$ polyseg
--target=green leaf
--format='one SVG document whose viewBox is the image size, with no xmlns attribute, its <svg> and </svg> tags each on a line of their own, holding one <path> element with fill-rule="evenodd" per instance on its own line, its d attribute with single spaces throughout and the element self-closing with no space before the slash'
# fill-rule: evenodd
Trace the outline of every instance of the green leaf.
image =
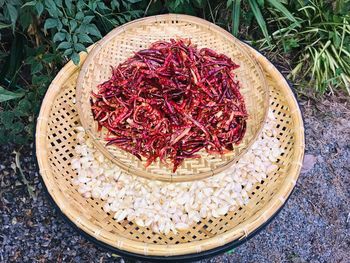
<svg viewBox="0 0 350 263">
<path fill-rule="evenodd" d="M 13 30 L 15 29 L 15 25 L 18 17 L 18 13 L 16 8 L 12 5 L 8 3 L 6 5 L 7 11 L 10 17 L 11 22 Z"/>
<path fill-rule="evenodd" d="M 120 23 L 116 20 L 117 19 L 112 18 L 111 19 L 110 18 L 108 22 L 114 27 Z"/>
<path fill-rule="evenodd" d="M 16 111 L 18 111 L 24 115 L 21 116 L 27 116 L 31 114 L 32 110 L 32 105 L 30 101 L 27 98 L 23 98 L 18 104 L 16 108 Z"/>
<path fill-rule="evenodd" d="M 36 86 L 40 86 L 42 84 L 41 79 L 42 76 L 40 75 L 34 75 L 32 78 L 32 84 Z"/>
<path fill-rule="evenodd" d="M 296 22 L 298 23 L 296 19 L 282 3 L 278 0 L 267 0 L 274 8 L 278 10 L 282 13 L 290 20 L 294 22 Z"/>
<path fill-rule="evenodd" d="M 29 123 L 25 126 L 24 130 L 31 136 L 33 135 L 34 131 L 34 127 L 35 127 L 34 123 Z"/>
<path fill-rule="evenodd" d="M 336 75 L 338 76 L 342 74 L 343 72 L 344 71 L 340 68 L 337 68 L 335 72 Z"/>
<path fill-rule="evenodd" d="M 299 46 L 298 41 L 296 39 L 292 38 L 291 39 L 287 39 L 284 44 L 285 52 L 289 52 L 290 51 L 294 48 L 300 47 Z"/>
<path fill-rule="evenodd" d="M 46 90 L 46 85 L 48 85 L 52 77 L 53 76 L 43 75 L 34 75 L 32 79 L 32 82 L 34 85 L 43 86 L 41 85 L 45 86 L 45 92 Z M 39 94 L 41 94 L 40 92 Z"/>
<path fill-rule="evenodd" d="M 46 53 L 48 54 L 44 54 L 42 58 L 42 61 L 47 63 L 51 63 L 52 62 L 59 57 L 55 54 Z"/>
<path fill-rule="evenodd" d="M 118 10 L 119 12 L 120 8 L 120 5 L 119 0 L 112 0 L 111 5 L 112 9 L 114 10 Z"/>
<path fill-rule="evenodd" d="M 78 10 L 81 11 L 85 5 L 85 0 L 78 0 L 76 5 Z"/>
<path fill-rule="evenodd" d="M 263 8 L 265 3 L 264 2 L 266 1 L 262 0 L 257 0 L 258 5 Z"/>
<path fill-rule="evenodd" d="M 76 43 L 75 45 L 74 43 L 74 47 L 75 51 L 79 52 L 82 51 L 86 51 L 86 49 L 84 45 L 80 43 Z"/>
<path fill-rule="evenodd" d="M 72 32 L 74 32 L 77 27 L 77 22 L 74 20 L 70 20 L 69 24 L 70 24 L 71 33 Z"/>
<path fill-rule="evenodd" d="M 63 15 L 63 13 L 57 8 L 56 3 L 52 0 L 45 0 L 46 9 L 49 13 L 51 17 L 55 18 L 62 17 Z"/>
<path fill-rule="evenodd" d="M 256 1 L 254 0 L 248 0 L 249 3 L 256 20 L 263 33 L 264 36 L 269 44 L 270 44 L 270 41 L 268 32 L 267 28 L 266 23 L 263 17 L 259 7 Z"/>
<path fill-rule="evenodd" d="M 109 8 L 102 2 L 98 2 L 97 5 L 100 10 L 104 11 L 108 11 L 111 9 Z"/>
<path fill-rule="evenodd" d="M 17 99 L 23 97 L 25 93 L 23 92 L 13 92 L 9 91 L 4 88 L 0 86 L 0 102 L 8 101 L 10 100 Z"/>
<path fill-rule="evenodd" d="M 78 39 L 76 35 L 73 35 L 72 40 L 73 38 L 73 43 L 77 43 L 78 41 Z"/>
<path fill-rule="evenodd" d="M 63 18 L 62 21 L 62 23 L 66 26 L 70 25 L 69 24 L 69 22 L 67 18 Z"/>
<path fill-rule="evenodd" d="M 93 43 L 93 40 L 86 34 L 78 34 L 77 37 L 78 35 L 79 42 L 84 43 Z"/>
<path fill-rule="evenodd" d="M 233 0 L 232 13 L 232 33 L 235 37 L 236 36 L 238 35 L 240 20 L 241 1 L 242 0 Z"/>
<path fill-rule="evenodd" d="M 15 133 L 19 133 L 23 131 L 24 129 L 24 124 L 20 122 L 16 121 L 18 122 L 14 122 L 11 126 L 11 132 Z"/>
<path fill-rule="evenodd" d="M 60 42 L 64 40 L 66 35 L 66 34 L 62 32 L 58 32 L 54 35 L 53 40 L 55 42 Z"/>
<path fill-rule="evenodd" d="M 19 24 L 23 29 L 25 33 L 26 31 L 30 25 L 31 24 L 33 23 L 33 7 L 26 7 L 18 10 L 19 14 L 18 19 Z"/>
<path fill-rule="evenodd" d="M 36 63 L 32 65 L 31 70 L 31 74 L 34 74 L 40 72 L 43 68 L 43 67 L 42 63 L 38 62 L 36 62 Z"/>
<path fill-rule="evenodd" d="M 123 14 L 126 20 L 129 21 L 131 20 L 131 15 L 126 13 L 124 14 Z"/>
<path fill-rule="evenodd" d="M 72 43 L 70 42 L 61 42 L 57 47 L 57 49 L 67 49 L 72 47 Z"/>
<path fill-rule="evenodd" d="M 65 4 L 69 13 L 72 13 L 72 1 L 70 0 L 65 0 Z"/>
<path fill-rule="evenodd" d="M 79 64 L 80 60 L 79 54 L 75 52 L 71 55 L 71 58 L 74 64 L 77 65 Z"/>
<path fill-rule="evenodd" d="M 333 42 L 335 46 L 337 49 L 340 48 L 341 43 L 341 39 L 339 35 L 338 36 L 337 32 L 334 32 L 333 38 Z"/>
<path fill-rule="evenodd" d="M 182 9 L 183 5 L 182 7 L 183 3 L 184 5 L 183 1 L 179 0 L 174 0 L 176 1 L 172 0 L 174 1 L 166 1 L 166 3 L 167 7 L 170 12 L 179 13 Z"/>
<path fill-rule="evenodd" d="M 34 56 L 30 56 L 26 58 L 25 63 L 30 64 L 36 63 L 35 62 L 35 57 Z M 29 54 L 29 51 L 28 52 Z"/>
<path fill-rule="evenodd" d="M 83 23 L 86 24 L 87 24 L 91 22 L 93 20 L 94 16 L 85 16 L 83 19 Z"/>
<path fill-rule="evenodd" d="M 28 5 L 28 7 L 33 6 L 37 5 L 36 4 L 36 1 L 30 1 L 21 6 L 21 8 L 27 7 Z"/>
<path fill-rule="evenodd" d="M 35 92 L 32 91 L 32 92 L 27 93 L 26 96 L 27 100 L 31 102 L 33 104 L 34 102 L 34 105 L 36 100 L 36 96 Z"/>
<path fill-rule="evenodd" d="M 1 22 L 0 23 L 0 30 L 6 28 L 11 27 L 11 24 L 5 24 Z"/>
<path fill-rule="evenodd" d="M 2 124 L 6 127 L 11 126 L 15 117 L 15 113 L 12 111 L 3 111 L 5 112 L 0 112 L 0 117 Z"/>
<path fill-rule="evenodd" d="M 44 9 L 44 5 L 40 2 L 37 2 L 35 6 L 35 8 L 37 12 L 37 13 L 39 17 L 42 13 Z"/>
<path fill-rule="evenodd" d="M 65 34 L 66 34 L 66 39 L 69 43 L 70 41 L 71 43 L 72 39 L 71 33 L 70 35 L 67 31 Z"/>
<path fill-rule="evenodd" d="M 55 0 L 55 2 L 57 6 L 62 8 L 63 7 L 62 2 L 62 0 Z"/>
<path fill-rule="evenodd" d="M 92 3 L 90 0 L 88 5 L 90 9 L 94 12 L 96 11 L 97 5 L 96 1 L 92 1 Z"/>
<path fill-rule="evenodd" d="M 73 50 L 72 48 L 69 48 L 65 50 L 63 54 L 64 56 L 68 56 L 68 55 L 72 54 Z"/>
<path fill-rule="evenodd" d="M 126 21 L 122 16 L 118 16 L 117 18 L 121 24 L 125 23 Z"/>
<path fill-rule="evenodd" d="M 57 30 L 59 31 L 63 31 L 63 25 L 61 21 L 59 20 L 58 19 L 58 23 Z"/>
<path fill-rule="evenodd" d="M 86 24 L 86 29 L 88 34 L 95 36 L 99 38 L 102 38 L 102 36 L 100 32 L 97 28 L 95 24 L 88 24 L 87 26 Z"/>
<path fill-rule="evenodd" d="M 77 13 L 75 17 L 76 19 L 80 21 L 84 19 L 84 13 L 80 11 L 78 12 Z"/>
<path fill-rule="evenodd" d="M 45 30 L 57 27 L 58 25 L 57 19 L 52 18 L 48 18 L 45 22 L 44 27 Z"/>
</svg>

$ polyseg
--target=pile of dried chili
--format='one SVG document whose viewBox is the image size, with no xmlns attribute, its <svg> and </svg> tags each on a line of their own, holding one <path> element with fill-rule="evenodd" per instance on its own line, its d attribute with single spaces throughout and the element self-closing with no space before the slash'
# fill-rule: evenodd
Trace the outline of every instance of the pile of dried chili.
<svg viewBox="0 0 350 263">
<path fill-rule="evenodd" d="M 216 52 L 208 48 L 197 49 L 188 39 L 173 40 L 169 42 L 161 41 L 153 43 L 148 49 L 138 51 L 134 55 L 113 69 L 111 78 L 98 86 L 98 94 L 93 93 L 91 99 L 91 106 L 94 118 L 99 123 L 99 130 L 103 127 L 108 128 L 107 145 L 114 145 L 134 155 L 140 159 L 145 158 L 147 166 L 158 158 L 167 165 L 172 165 L 174 173 L 185 158 L 200 158 L 198 151 L 204 149 L 209 153 L 217 153 L 221 154 L 233 150 L 233 146 L 240 143 L 245 133 L 247 115 L 244 100 L 239 90 L 239 83 L 235 77 L 234 70 L 240 67 L 227 56 Z"/>
</svg>

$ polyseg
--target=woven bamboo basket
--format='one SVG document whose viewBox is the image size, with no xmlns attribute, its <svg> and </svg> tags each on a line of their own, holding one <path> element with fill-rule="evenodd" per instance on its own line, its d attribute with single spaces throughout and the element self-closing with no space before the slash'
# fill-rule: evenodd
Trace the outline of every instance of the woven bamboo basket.
<svg viewBox="0 0 350 263">
<path fill-rule="evenodd" d="M 89 54 L 79 74 L 76 93 L 77 97 L 77 109 L 83 126 L 101 152 L 124 170 L 135 175 L 157 180 L 178 182 L 202 179 L 218 173 L 232 165 L 249 147 L 256 139 L 260 132 L 267 113 L 268 103 L 268 87 L 261 68 L 254 57 L 250 57 L 239 41 L 226 31 L 205 20 L 185 15 L 174 15 L 170 14 L 145 18 L 133 21 L 115 29 L 102 39 Z M 97 92 L 97 85 L 109 79 L 111 75 L 111 67 L 123 62 L 135 52 L 146 48 L 154 41 L 175 39 L 180 38 L 188 38 L 199 47 L 209 47 L 232 58 L 240 66 L 235 72 L 241 84 L 241 92 L 244 98 L 248 113 L 247 128 L 244 138 L 239 145 L 235 145 L 233 151 L 224 155 L 209 155 L 203 150 L 199 152 L 202 158 L 185 160 L 175 173 L 174 173 L 158 159 L 145 169 L 145 160 L 141 161 L 133 155 L 113 145 L 106 147 L 105 139 L 107 130 L 103 128 L 101 132 L 97 132 L 97 125 L 92 116 L 90 101 L 91 91 Z"/>
<path fill-rule="evenodd" d="M 251 53 L 261 64 L 270 89 L 270 106 L 278 123 L 276 127 L 284 153 L 277 162 L 278 170 L 256 185 L 249 193 L 250 202 L 244 206 L 219 218 L 207 218 L 196 224 L 192 225 L 190 229 L 166 235 L 153 233 L 151 229 L 146 227 L 139 227 L 133 222 L 125 220 L 119 223 L 114 220 L 112 215 L 105 213 L 102 208 L 103 202 L 99 200 L 85 199 L 78 193 L 78 189 L 71 182 L 76 173 L 72 170 L 70 161 L 75 155 L 74 149 L 77 144 L 75 134 L 74 127 L 81 125 L 74 100 L 76 84 L 79 70 L 71 61 L 60 71 L 51 84 L 44 99 L 37 122 L 36 139 L 36 153 L 41 176 L 50 195 L 64 215 L 78 228 L 97 242 L 112 249 L 117 253 L 145 259 L 167 259 L 182 258 L 193 259 L 210 251 L 227 248 L 234 242 L 249 237 L 279 211 L 291 193 L 299 175 L 304 153 L 304 131 L 301 113 L 296 100 L 285 79 L 271 63 L 253 49 L 249 48 Z M 80 59 L 84 61 L 86 55 L 82 54 Z"/>
</svg>

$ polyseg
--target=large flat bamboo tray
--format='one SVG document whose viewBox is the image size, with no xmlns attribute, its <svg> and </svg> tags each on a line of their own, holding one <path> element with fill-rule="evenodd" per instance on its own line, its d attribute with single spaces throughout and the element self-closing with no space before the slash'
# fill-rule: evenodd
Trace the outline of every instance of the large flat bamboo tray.
<svg viewBox="0 0 350 263">
<path fill-rule="evenodd" d="M 37 122 L 36 139 L 36 153 L 41 176 L 50 195 L 63 214 L 82 232 L 101 244 L 114 250 L 114 252 L 122 255 L 133 256 L 140 259 L 160 259 L 164 260 L 195 259 L 211 253 L 226 250 L 241 240 L 249 237 L 279 211 L 292 191 L 299 175 L 304 153 L 304 131 L 302 117 L 296 100 L 285 79 L 271 63 L 253 49 L 249 48 L 250 52 L 260 63 L 264 70 L 270 89 L 270 107 L 273 111 L 277 121 L 278 137 L 285 152 L 278 161 L 278 170 L 260 183 L 256 184 L 249 194 L 250 200 L 248 205 L 219 218 L 208 218 L 192 226 L 188 230 L 166 235 L 153 233 L 149 228 L 138 227 L 134 222 L 124 221 L 117 223 L 111 215 L 105 213 L 102 209 L 102 201 L 83 198 L 72 184 L 70 180 L 77 174 L 71 169 L 70 161 L 75 155 L 74 148 L 77 144 L 73 127 L 81 125 L 74 101 L 76 82 L 80 70 L 70 61 L 58 74 L 50 86 L 44 99 Z M 86 55 L 81 55 L 81 60 L 84 61 Z"/>
<path fill-rule="evenodd" d="M 170 14 L 139 19 L 126 24 L 113 30 L 96 44 L 95 48 L 90 52 L 79 74 L 76 91 L 78 112 L 83 126 L 101 152 L 124 170 L 138 176 L 165 181 L 188 181 L 202 179 L 218 173 L 232 165 L 250 146 L 256 139 L 261 131 L 262 125 L 265 120 L 268 106 L 268 86 L 261 68 L 255 58 L 250 56 L 239 41 L 226 31 L 208 21 L 190 16 Z M 105 139 L 107 130 L 97 131 L 97 125 L 92 116 L 90 101 L 91 91 L 97 92 L 97 85 L 109 79 L 111 75 L 111 66 L 115 66 L 124 61 L 138 50 L 147 48 L 152 42 L 169 39 L 186 38 L 191 39 L 192 43 L 198 45 L 198 48 L 209 47 L 232 58 L 234 62 L 241 66 L 234 71 L 241 84 L 241 92 L 244 98 L 248 113 L 247 128 L 243 139 L 239 145 L 234 145 L 234 150 L 224 155 L 208 155 L 204 150 L 199 152 L 203 158 L 195 159 L 187 159 L 173 174 L 171 169 L 163 164 L 159 159 L 145 169 L 146 160 L 141 161 L 133 155 L 113 145 L 107 147 Z"/>
</svg>

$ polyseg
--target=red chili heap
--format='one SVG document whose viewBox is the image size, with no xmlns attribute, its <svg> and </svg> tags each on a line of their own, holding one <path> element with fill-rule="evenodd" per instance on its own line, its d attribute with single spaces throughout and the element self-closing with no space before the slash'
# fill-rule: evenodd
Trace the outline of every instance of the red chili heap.
<svg viewBox="0 0 350 263">
<path fill-rule="evenodd" d="M 223 153 L 233 150 L 233 145 L 240 143 L 245 133 L 247 114 L 243 98 L 239 91 L 239 84 L 235 77 L 233 70 L 239 67 L 231 59 L 208 48 L 197 49 L 189 40 L 173 40 L 169 42 L 161 41 L 153 43 L 149 49 L 141 50 L 121 64 L 112 70 L 112 77 L 104 83 L 98 86 L 98 94 L 92 94 L 91 102 L 93 115 L 99 126 L 99 130 L 103 127 L 108 128 L 107 145 L 115 145 L 139 158 L 143 157 L 147 159 L 146 167 L 159 157 L 162 162 L 168 165 L 170 160 L 173 164 L 173 173 L 185 158 L 201 158 L 197 152 L 204 148 L 209 153 Z"/>
</svg>

